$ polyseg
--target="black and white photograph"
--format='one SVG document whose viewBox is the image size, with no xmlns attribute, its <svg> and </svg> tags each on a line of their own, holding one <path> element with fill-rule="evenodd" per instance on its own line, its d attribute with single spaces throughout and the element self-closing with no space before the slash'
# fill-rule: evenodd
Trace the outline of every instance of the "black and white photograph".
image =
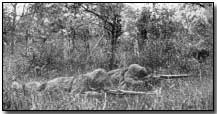
<svg viewBox="0 0 217 114">
<path fill-rule="evenodd" d="M 214 111 L 214 2 L 177 2 L 179 3 L 162 2 L 88 2 L 2 2 L 2 111 L 9 111 L 73 111 L 77 110 L 90 111 L 156 111 L 160 110 L 173 111 Z"/>
</svg>

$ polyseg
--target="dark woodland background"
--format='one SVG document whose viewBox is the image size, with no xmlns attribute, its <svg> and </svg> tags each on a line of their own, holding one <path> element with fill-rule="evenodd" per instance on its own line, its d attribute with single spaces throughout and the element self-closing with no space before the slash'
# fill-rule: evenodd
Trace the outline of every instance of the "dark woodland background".
<svg viewBox="0 0 217 114">
<path fill-rule="evenodd" d="M 213 16 L 213 10 L 214 4 L 210 3 L 144 3 L 142 9 L 136 9 L 133 4 L 119 3 L 25 3 L 3 3 L 3 38 L 2 36 L 3 50 L 3 109 L 28 109 L 28 102 L 22 102 L 23 97 L 19 96 L 14 100 L 10 86 L 13 80 L 23 83 L 31 81 L 46 81 L 57 77 L 78 75 L 99 68 L 105 68 L 107 71 L 128 66 L 135 63 L 140 65 L 149 67 L 158 73 L 165 74 L 178 74 L 185 73 L 200 77 L 187 80 L 164 81 L 165 86 L 174 84 L 180 88 L 178 94 L 174 94 L 179 90 L 169 90 L 165 89 L 165 99 L 159 103 L 150 101 L 148 105 L 135 101 L 135 103 L 127 106 L 123 106 L 125 103 L 118 101 L 120 105 L 108 108 L 111 109 L 116 109 L 173 110 L 179 109 L 202 110 L 209 110 L 213 109 L 213 42 L 213 27 L 214 23 Z M 46 107 L 45 109 L 51 109 L 72 110 L 78 108 L 61 106 L 69 100 L 60 102 L 60 101 L 54 103 L 53 108 Z M 97 104 L 92 107 L 80 104 L 78 109 L 102 109 Z M 149 99 L 149 97 L 144 98 L 137 98 L 141 101 Z M 129 103 L 133 103 L 133 99 L 129 97 Z M 60 106 L 54 107 L 59 104 Z"/>
</svg>

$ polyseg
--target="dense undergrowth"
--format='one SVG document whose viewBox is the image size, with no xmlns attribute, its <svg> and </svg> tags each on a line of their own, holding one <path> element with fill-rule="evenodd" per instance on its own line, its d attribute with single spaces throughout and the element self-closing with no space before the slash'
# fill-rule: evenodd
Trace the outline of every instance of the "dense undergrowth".
<svg viewBox="0 0 217 114">
<path fill-rule="evenodd" d="M 4 56 L 3 71 L 3 109 L 6 110 L 72 110 L 136 110 L 213 110 L 213 74 L 212 59 L 208 58 L 205 62 L 201 63 L 195 62 L 198 64 L 186 62 L 189 67 L 194 69 L 187 72 L 188 73 L 193 74 L 193 77 L 182 79 L 162 80 L 161 83 L 156 85 L 156 89 L 161 89 L 161 93 L 154 95 L 112 95 L 108 94 L 106 101 L 103 95 L 97 97 L 81 95 L 77 95 L 73 93 L 69 93 L 61 91 L 55 91 L 51 93 L 32 93 L 28 96 L 24 95 L 23 91 L 16 91 L 11 88 L 11 83 L 15 80 L 21 83 L 25 83 L 31 81 L 37 81 L 41 82 L 52 79 L 57 77 L 66 76 L 75 76 L 85 72 L 84 69 L 81 71 L 82 68 L 76 67 L 70 71 L 56 69 L 48 70 L 43 71 L 40 76 L 35 76 L 32 68 L 28 69 L 29 62 L 24 58 L 20 56 Z M 179 69 L 183 67 L 177 65 L 176 67 L 167 68 L 163 66 L 155 70 L 159 73 L 168 74 L 182 73 L 185 71 Z M 154 61 L 155 57 L 152 52 L 152 57 L 150 58 L 146 57 L 145 59 L 149 59 L 149 63 L 145 62 L 145 64 L 151 64 L 150 61 Z M 100 66 L 99 60 L 90 71 L 97 67 L 95 66 Z M 137 63 L 137 61 L 133 62 L 133 61 L 138 59 L 132 59 L 129 64 L 133 63 Z M 56 62 L 56 66 L 65 64 L 63 63 L 57 64 Z M 157 63 L 156 62 L 152 62 L 153 66 Z M 142 57 L 139 59 L 144 60 L 144 58 Z M 66 65 L 61 68 L 66 67 L 68 66 Z M 195 65 L 201 65 L 196 67 Z M 100 64 L 105 64 L 103 62 Z M 88 70 L 85 69 L 87 73 Z M 29 72 L 25 71 L 28 70 Z"/>
</svg>

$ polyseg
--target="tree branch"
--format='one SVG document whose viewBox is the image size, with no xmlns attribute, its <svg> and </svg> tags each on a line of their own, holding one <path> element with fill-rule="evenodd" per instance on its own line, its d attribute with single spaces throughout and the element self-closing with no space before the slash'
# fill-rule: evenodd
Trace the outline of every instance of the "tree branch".
<svg viewBox="0 0 217 114">
<path fill-rule="evenodd" d="M 97 25 L 102 27 L 102 25 L 100 24 L 98 24 L 93 22 L 89 22 L 89 23 Z M 103 26 L 103 28 L 111 32 L 111 31 L 113 31 L 108 28 L 104 26 Z"/>
<path fill-rule="evenodd" d="M 103 21 L 107 23 L 112 26 L 114 25 L 110 22 L 108 22 L 108 17 L 103 16 L 95 12 L 90 10 L 87 8 L 83 6 L 81 6 L 84 10 L 85 11 L 90 13 L 93 14 L 99 18 Z M 105 20 L 105 18 L 106 18 L 106 19 Z"/>
</svg>

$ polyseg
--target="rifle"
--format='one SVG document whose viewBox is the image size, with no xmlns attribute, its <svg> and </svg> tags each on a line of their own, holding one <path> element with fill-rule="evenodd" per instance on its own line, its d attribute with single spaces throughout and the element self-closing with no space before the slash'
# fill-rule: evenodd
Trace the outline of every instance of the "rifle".
<svg viewBox="0 0 217 114">
<path fill-rule="evenodd" d="M 153 91 L 131 91 L 127 90 L 115 89 L 104 89 L 103 91 L 106 93 L 110 94 L 123 95 L 129 94 L 132 95 L 151 95 L 155 94 L 156 95 L 161 93 L 161 88 Z M 181 78 L 185 78 L 193 76 L 192 74 L 173 74 L 169 75 L 163 74 L 150 74 L 150 75 L 145 77 L 144 80 L 150 80 L 155 79 L 153 80 L 158 79 L 156 80 L 161 79 L 172 79 Z M 91 92 L 88 94 L 94 95 L 98 92 Z M 100 94 L 99 92 L 98 94 Z"/>
<path fill-rule="evenodd" d="M 152 91 L 132 91 L 126 90 L 116 89 L 118 90 L 114 89 L 116 90 L 109 89 L 108 90 L 104 90 L 106 93 L 120 95 L 126 95 L 126 94 L 130 95 L 128 94 L 133 95 L 151 95 L 160 93 L 161 89 Z"/>
<path fill-rule="evenodd" d="M 144 80 L 151 79 L 171 79 L 182 78 L 186 78 L 194 76 L 191 74 L 168 74 L 170 75 L 164 74 L 151 74 L 143 78 Z"/>
</svg>

